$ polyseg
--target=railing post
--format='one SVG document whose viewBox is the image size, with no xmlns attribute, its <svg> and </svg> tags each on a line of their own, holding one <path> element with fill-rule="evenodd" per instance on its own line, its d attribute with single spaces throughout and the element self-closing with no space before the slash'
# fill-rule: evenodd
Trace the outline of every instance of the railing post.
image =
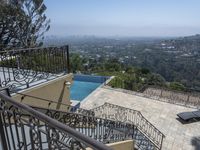
<svg viewBox="0 0 200 150">
<path fill-rule="evenodd" d="M 197 109 L 200 109 L 200 99 L 198 99 L 197 105 Z"/>
<path fill-rule="evenodd" d="M 66 46 L 67 52 L 67 65 L 68 73 L 72 72 L 71 71 L 70 65 L 69 52 L 69 46 L 68 45 Z"/>
<path fill-rule="evenodd" d="M 161 140 L 160 150 L 162 149 L 163 141 L 163 137 L 162 135 Z"/>
<path fill-rule="evenodd" d="M 163 93 L 163 89 L 161 89 L 161 93 L 160 96 L 162 99 Z"/>
<path fill-rule="evenodd" d="M 185 102 L 185 106 L 187 106 L 187 104 L 188 104 L 190 99 L 190 95 L 188 93 L 187 100 Z"/>
<path fill-rule="evenodd" d="M 8 150 L 6 139 L 4 130 L 3 126 L 2 117 L 0 113 L 0 137 L 1 143 L 3 150 Z"/>
</svg>

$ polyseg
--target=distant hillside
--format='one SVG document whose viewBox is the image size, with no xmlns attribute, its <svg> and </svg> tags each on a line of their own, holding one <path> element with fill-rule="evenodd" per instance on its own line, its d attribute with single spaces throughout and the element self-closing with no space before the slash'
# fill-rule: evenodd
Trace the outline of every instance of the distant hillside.
<svg viewBox="0 0 200 150">
<path fill-rule="evenodd" d="M 165 43 L 167 45 L 173 46 L 175 47 L 174 50 L 177 50 L 185 52 L 190 52 L 195 53 L 196 51 L 200 51 L 200 35 L 199 34 L 192 36 L 182 37 L 174 39 L 168 40 L 163 41 L 163 43 Z"/>
<path fill-rule="evenodd" d="M 149 69 L 152 72 L 159 74 L 165 78 L 167 82 L 177 82 L 181 83 L 187 87 L 200 90 L 200 35 L 195 35 L 193 36 L 174 38 L 127 38 L 111 37 L 107 38 L 91 36 L 72 36 L 60 38 L 52 36 L 46 39 L 46 44 L 51 46 L 54 45 L 63 45 L 70 44 L 70 53 L 78 53 L 82 57 L 89 58 L 88 63 L 95 60 L 95 66 L 102 61 L 107 61 L 111 59 L 117 59 L 121 63 L 126 66 L 140 67 Z"/>
</svg>

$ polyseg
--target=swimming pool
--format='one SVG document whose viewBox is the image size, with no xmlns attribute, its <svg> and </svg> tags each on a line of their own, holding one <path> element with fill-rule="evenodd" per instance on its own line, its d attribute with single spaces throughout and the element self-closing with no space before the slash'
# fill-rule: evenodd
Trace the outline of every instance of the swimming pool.
<svg viewBox="0 0 200 150">
<path fill-rule="evenodd" d="M 97 88 L 109 78 L 110 77 L 100 76 L 84 75 L 74 75 L 74 80 L 73 84 L 70 89 L 70 99 L 72 100 L 76 100 L 81 101 L 85 98 Z"/>
</svg>

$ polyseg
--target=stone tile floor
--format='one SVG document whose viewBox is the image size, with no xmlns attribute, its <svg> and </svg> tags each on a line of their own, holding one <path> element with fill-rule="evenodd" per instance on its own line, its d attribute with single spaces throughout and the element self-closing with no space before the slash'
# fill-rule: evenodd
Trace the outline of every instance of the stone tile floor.
<svg viewBox="0 0 200 150">
<path fill-rule="evenodd" d="M 200 150 L 200 140 L 193 140 L 199 137 L 200 139 L 200 121 L 186 124 L 183 124 L 178 120 L 177 113 L 188 111 L 194 111 L 195 109 L 185 107 L 167 103 L 158 101 L 140 96 L 133 95 L 110 89 L 105 88 L 101 87 L 103 88 L 99 88 L 90 95 L 81 103 L 81 107 L 89 109 L 96 107 L 103 104 L 107 102 L 122 106 L 140 111 L 142 114 L 166 136 L 164 140 L 162 149 L 165 150 Z"/>
</svg>

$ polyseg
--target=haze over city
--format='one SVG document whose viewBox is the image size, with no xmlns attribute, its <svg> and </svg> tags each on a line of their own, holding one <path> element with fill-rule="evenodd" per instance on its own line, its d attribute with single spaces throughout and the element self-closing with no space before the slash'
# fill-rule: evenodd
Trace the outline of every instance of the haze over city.
<svg viewBox="0 0 200 150">
<path fill-rule="evenodd" d="M 86 0 L 62 0 L 56 1 L 44 0 L 47 7 L 47 15 L 51 20 L 51 28 L 47 35 L 56 35 L 60 36 L 73 35 L 85 35 L 108 36 L 175 36 L 186 36 L 200 33 L 200 15 L 199 11 L 200 1 L 198 0 L 169 0 L 165 1 L 157 0 L 153 0 L 149 1 L 145 0 Z"/>
</svg>

